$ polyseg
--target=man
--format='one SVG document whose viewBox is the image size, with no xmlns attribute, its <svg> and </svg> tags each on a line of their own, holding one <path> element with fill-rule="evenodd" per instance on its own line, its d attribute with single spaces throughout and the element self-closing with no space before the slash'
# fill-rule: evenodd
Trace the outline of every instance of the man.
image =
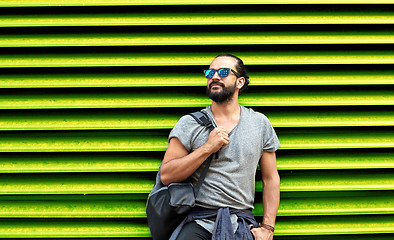
<svg viewBox="0 0 394 240">
<path fill-rule="evenodd" d="M 187 115 L 182 117 L 170 133 L 168 149 L 165 154 L 161 168 L 161 181 L 166 185 L 175 182 L 181 182 L 190 177 L 196 183 L 201 172 L 201 167 L 206 159 L 212 154 L 218 151 L 218 159 L 213 159 L 196 200 L 197 209 L 188 215 L 195 216 L 202 212 L 214 212 L 214 216 L 210 215 L 201 219 L 194 219 L 184 225 L 176 239 L 252 239 L 265 240 L 272 239 L 280 197 L 279 188 L 280 180 L 276 165 L 276 157 L 275 152 L 280 146 L 279 141 L 269 121 L 264 115 L 239 105 L 238 100 L 239 95 L 247 88 L 249 82 L 245 67 L 241 59 L 231 54 L 224 54 L 216 57 L 211 63 L 209 69 L 204 72 L 207 79 L 207 93 L 213 103 L 204 110 L 217 127 L 209 133 L 207 129 L 197 123 L 192 117 Z M 255 175 L 258 163 L 260 164 L 263 184 L 263 205 L 264 213 L 263 220 L 259 227 L 251 212 L 254 203 L 255 185 Z"/>
</svg>

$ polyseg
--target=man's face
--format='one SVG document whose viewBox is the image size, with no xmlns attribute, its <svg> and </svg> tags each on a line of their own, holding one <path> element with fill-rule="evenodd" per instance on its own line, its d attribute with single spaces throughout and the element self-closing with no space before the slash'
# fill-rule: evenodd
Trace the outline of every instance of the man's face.
<svg viewBox="0 0 394 240">
<path fill-rule="evenodd" d="M 237 78 L 231 70 L 227 77 L 220 77 L 216 71 L 213 77 L 207 80 L 207 93 L 210 99 L 218 103 L 222 103 L 226 101 L 231 100 L 236 90 L 236 86 L 237 82 L 236 81 Z M 231 68 L 235 71 L 236 59 L 229 57 L 218 57 L 213 60 L 211 64 L 209 69 L 213 69 L 217 70 L 221 68 Z"/>
</svg>

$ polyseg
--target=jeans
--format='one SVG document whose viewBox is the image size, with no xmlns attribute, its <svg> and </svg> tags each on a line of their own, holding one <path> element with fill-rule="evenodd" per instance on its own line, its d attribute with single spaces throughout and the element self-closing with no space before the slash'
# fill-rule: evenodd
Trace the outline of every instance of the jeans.
<svg viewBox="0 0 394 240">
<path fill-rule="evenodd" d="M 177 238 L 177 240 L 209 240 L 212 238 L 212 234 L 204 228 L 196 223 L 195 220 L 184 225 Z"/>
</svg>

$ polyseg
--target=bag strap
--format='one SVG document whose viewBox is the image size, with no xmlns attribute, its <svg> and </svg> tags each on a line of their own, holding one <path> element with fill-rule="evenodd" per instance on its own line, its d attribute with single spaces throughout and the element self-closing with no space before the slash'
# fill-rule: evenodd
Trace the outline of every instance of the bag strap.
<svg viewBox="0 0 394 240">
<path fill-rule="evenodd" d="M 215 128 L 212 122 L 209 117 L 205 112 L 201 111 L 197 111 L 197 112 L 187 114 L 193 117 L 199 124 L 206 127 L 211 131 Z"/>
<path fill-rule="evenodd" d="M 207 114 L 208 113 L 206 113 L 202 111 L 198 111 L 196 112 L 187 114 L 193 117 L 199 124 L 206 127 L 211 131 L 215 128 L 212 122 Z M 216 152 L 215 155 L 215 159 L 218 159 L 218 152 Z"/>
<path fill-rule="evenodd" d="M 206 127 L 211 131 L 215 128 L 212 122 L 209 117 L 205 112 L 201 111 L 198 111 L 193 113 L 189 113 L 189 115 L 193 117 L 199 124 Z M 194 188 L 194 194 L 196 198 L 203 182 L 206 176 L 214 155 L 215 155 L 215 159 L 218 159 L 218 152 L 216 152 L 216 153 L 209 156 L 205 162 L 206 162 L 205 166 L 195 187 Z"/>
</svg>

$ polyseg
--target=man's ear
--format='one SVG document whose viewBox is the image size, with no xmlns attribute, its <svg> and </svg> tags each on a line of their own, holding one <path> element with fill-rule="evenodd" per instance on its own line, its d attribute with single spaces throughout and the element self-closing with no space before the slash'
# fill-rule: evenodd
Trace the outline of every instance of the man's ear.
<svg viewBox="0 0 394 240">
<path fill-rule="evenodd" d="M 237 83 L 237 86 L 236 84 L 237 89 L 241 89 L 245 84 L 246 80 L 244 77 L 240 77 L 236 79 Z"/>
</svg>

